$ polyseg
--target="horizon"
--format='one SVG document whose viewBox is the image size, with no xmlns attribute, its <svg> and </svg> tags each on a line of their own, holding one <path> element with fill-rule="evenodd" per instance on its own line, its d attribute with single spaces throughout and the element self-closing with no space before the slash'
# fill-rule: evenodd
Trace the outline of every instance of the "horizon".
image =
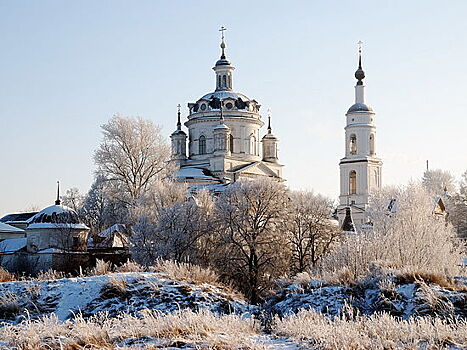
<svg viewBox="0 0 467 350">
<path fill-rule="evenodd" d="M 60 179 L 61 195 L 72 186 L 87 194 L 93 180 L 94 165 L 92 157 L 101 137 L 100 126 L 117 113 L 126 116 L 140 116 L 162 126 L 167 139 L 175 128 L 178 104 L 182 104 L 182 116 L 186 122 L 187 104 L 214 90 L 214 73 L 211 69 L 220 54 L 220 26 L 226 26 L 226 54 L 236 68 L 233 89 L 259 101 L 263 118 L 272 110 L 272 129 L 279 138 L 279 162 L 283 164 L 286 183 L 290 188 L 312 190 L 337 200 L 339 192 L 339 161 L 344 155 L 345 112 L 354 102 L 355 71 L 358 65 L 357 41 L 363 40 L 363 68 L 365 72 L 366 100 L 376 113 L 377 153 L 383 162 L 382 185 L 401 185 L 422 177 L 428 159 L 431 168 L 449 171 L 458 180 L 467 167 L 467 117 L 467 69 L 465 63 L 467 56 L 467 25 L 462 17 L 467 5 L 460 1 L 451 3 L 449 8 L 438 6 L 435 1 L 394 2 L 377 5 L 369 1 L 355 3 L 347 1 L 319 4 L 297 1 L 291 3 L 238 1 L 237 9 L 247 6 L 249 14 L 234 10 L 219 17 L 210 2 L 185 3 L 181 2 L 142 1 L 131 5 L 123 1 L 101 2 L 83 1 L 79 3 L 52 1 L 37 3 L 0 1 L 0 86 L 0 119 L 4 128 L 0 142 L 4 170 L 0 176 L 0 189 L 3 199 L 0 205 L 0 216 L 34 207 L 40 210 L 54 203 L 56 192 L 56 181 Z M 215 19 L 200 21 L 196 14 L 201 14 Z"/>
</svg>

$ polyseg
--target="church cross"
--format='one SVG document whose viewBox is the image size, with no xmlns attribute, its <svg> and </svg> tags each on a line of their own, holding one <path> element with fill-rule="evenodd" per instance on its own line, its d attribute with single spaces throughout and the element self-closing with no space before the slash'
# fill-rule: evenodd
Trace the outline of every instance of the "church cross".
<svg viewBox="0 0 467 350">
<path fill-rule="evenodd" d="M 360 39 L 357 44 L 358 44 L 359 52 L 360 54 L 362 50 L 362 45 L 363 43 Z"/>
<path fill-rule="evenodd" d="M 221 32 L 221 38 L 223 42 L 224 40 L 224 31 L 228 30 L 223 26 L 220 26 L 222 27 L 218 30 Z"/>
</svg>

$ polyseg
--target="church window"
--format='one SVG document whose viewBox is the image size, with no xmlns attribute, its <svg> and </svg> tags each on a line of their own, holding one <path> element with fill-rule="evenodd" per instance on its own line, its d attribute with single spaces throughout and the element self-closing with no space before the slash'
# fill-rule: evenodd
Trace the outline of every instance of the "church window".
<svg viewBox="0 0 467 350">
<path fill-rule="evenodd" d="M 229 103 L 226 103 L 226 108 L 228 109 L 232 109 L 233 108 L 233 104 L 231 102 L 227 102 Z"/>
<path fill-rule="evenodd" d="M 357 152 L 357 139 L 355 134 L 352 134 L 350 137 L 349 144 L 350 154 L 355 155 Z"/>
<path fill-rule="evenodd" d="M 228 76 L 228 84 L 229 88 L 232 88 L 232 82 L 231 78 L 232 80 L 230 73 Z"/>
<path fill-rule="evenodd" d="M 233 154 L 234 150 L 234 138 L 232 134 L 229 137 L 229 146 L 230 152 L 232 152 Z"/>
<path fill-rule="evenodd" d="M 227 75 L 223 75 L 223 79 L 222 77 L 223 81 L 223 87 L 227 87 L 226 76 Z"/>
<path fill-rule="evenodd" d="M 206 104 L 203 103 L 201 106 L 201 110 L 203 111 L 206 110 Z"/>
<path fill-rule="evenodd" d="M 201 135 L 199 139 L 199 154 L 206 154 L 206 140 L 205 136 Z"/>
<path fill-rule="evenodd" d="M 357 193 L 356 172 L 353 170 L 352 170 L 349 175 L 349 194 L 355 194 Z"/>
<path fill-rule="evenodd" d="M 379 183 L 378 172 L 375 168 L 374 173 L 374 183 L 377 188 L 379 188 Z"/>
<path fill-rule="evenodd" d="M 375 153 L 375 147 L 374 134 L 370 134 L 369 141 L 369 147 L 370 155 L 374 155 Z"/>
<path fill-rule="evenodd" d="M 255 155 L 256 155 L 256 139 L 254 135 L 251 135 L 250 138 L 250 146 L 249 153 Z"/>
<path fill-rule="evenodd" d="M 218 75 L 218 88 L 221 88 L 221 75 Z"/>
</svg>

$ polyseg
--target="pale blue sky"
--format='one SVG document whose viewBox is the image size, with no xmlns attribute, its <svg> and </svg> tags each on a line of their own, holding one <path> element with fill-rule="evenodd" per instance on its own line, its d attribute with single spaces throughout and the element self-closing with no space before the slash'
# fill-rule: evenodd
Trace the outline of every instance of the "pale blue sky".
<svg viewBox="0 0 467 350">
<path fill-rule="evenodd" d="M 367 101 L 376 111 L 378 153 L 383 159 L 383 184 L 400 184 L 421 176 L 428 158 L 432 167 L 450 170 L 457 178 L 467 167 L 467 1 L 89 1 L 40 1 L 0 0 L 0 214 L 52 204 L 55 196 L 55 181 L 60 178 L 63 188 L 76 187 L 85 193 L 91 184 L 94 170 L 92 156 L 100 138 L 100 126 L 115 113 L 148 118 L 162 125 L 167 136 L 174 130 L 177 104 L 185 106 L 214 88 L 214 74 L 211 69 L 219 54 L 219 26 L 227 26 L 227 54 L 235 66 L 234 89 L 260 101 L 263 114 L 270 107 L 273 112 L 273 130 L 280 138 L 280 158 L 289 187 L 314 190 L 336 198 L 339 192 L 338 163 L 344 152 L 345 113 L 354 98 L 357 40 L 364 41 L 364 63 Z"/>
</svg>

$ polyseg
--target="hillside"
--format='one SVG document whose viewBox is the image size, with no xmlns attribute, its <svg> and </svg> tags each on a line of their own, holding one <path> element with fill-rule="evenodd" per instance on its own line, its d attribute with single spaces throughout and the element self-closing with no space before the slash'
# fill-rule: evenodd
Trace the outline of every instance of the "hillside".
<svg viewBox="0 0 467 350">
<path fill-rule="evenodd" d="M 249 305 L 241 296 L 216 283 L 198 282 L 190 275 L 184 280 L 162 272 L 121 272 L 94 276 L 41 281 L 37 280 L 14 281 L 0 283 L 0 349 L 75 349 L 84 347 L 92 349 L 196 349 L 321 349 L 430 348 L 461 349 L 467 347 L 467 333 L 466 312 L 467 290 L 464 279 L 433 279 L 437 276 L 373 276 L 357 283 L 341 283 L 302 279 L 282 283 L 278 291 L 270 296 L 262 306 Z"/>
</svg>

